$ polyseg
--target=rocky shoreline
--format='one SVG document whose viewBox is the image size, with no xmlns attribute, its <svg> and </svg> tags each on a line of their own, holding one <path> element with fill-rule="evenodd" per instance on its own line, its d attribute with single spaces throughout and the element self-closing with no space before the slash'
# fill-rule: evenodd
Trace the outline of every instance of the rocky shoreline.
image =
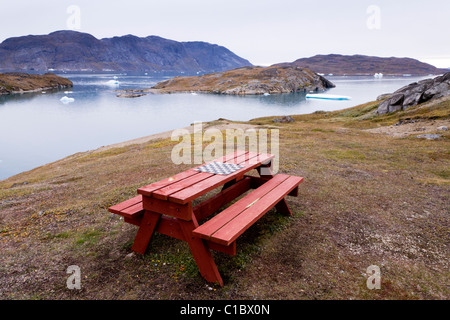
<svg viewBox="0 0 450 320">
<path fill-rule="evenodd" d="M 273 66 L 269 67 L 247 67 L 235 69 L 224 72 L 191 77 L 176 77 L 159 83 L 149 89 L 143 90 L 141 92 L 154 93 L 180 93 L 184 92 L 199 93 L 208 93 L 238 95 L 251 95 L 274 94 L 299 92 L 323 91 L 329 88 L 335 87 L 335 85 L 323 77 L 308 69 L 290 66 Z"/>
<path fill-rule="evenodd" d="M 444 75 L 412 83 L 399 89 L 392 93 L 380 95 L 376 100 L 383 100 L 379 105 L 377 112 L 379 114 L 384 114 L 406 109 L 419 104 L 435 99 L 450 95 L 450 72 L 444 73 Z"/>
<path fill-rule="evenodd" d="M 73 87 L 73 83 L 68 79 L 58 76 L 52 73 L 47 73 L 42 75 L 38 75 L 23 73 L 18 73 L 6 73 L 0 74 L 0 95 L 19 94 L 24 93 L 44 91 L 46 90 L 61 89 Z"/>
</svg>

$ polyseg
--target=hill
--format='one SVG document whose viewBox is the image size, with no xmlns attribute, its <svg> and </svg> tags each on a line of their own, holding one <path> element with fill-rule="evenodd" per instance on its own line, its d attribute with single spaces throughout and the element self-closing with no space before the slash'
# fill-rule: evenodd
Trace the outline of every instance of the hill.
<svg viewBox="0 0 450 320">
<path fill-rule="evenodd" d="M 155 36 L 139 37 L 132 35 L 100 39 L 96 38 L 90 34 L 73 31 L 58 31 L 45 35 L 31 35 L 6 39 L 0 45 L 0 70 L 7 71 L 45 71 L 53 69 L 59 71 L 137 71 L 160 72 L 184 72 L 189 73 L 222 71 L 245 66 L 251 66 L 250 62 L 238 56 L 226 48 L 218 45 L 204 42 L 179 42 Z"/>
<path fill-rule="evenodd" d="M 421 62 L 412 58 L 382 57 L 359 55 L 348 55 L 330 54 L 328 55 L 318 55 L 311 57 L 298 59 L 291 63 L 285 63 L 300 67 L 308 68 L 318 73 L 338 75 L 373 75 L 376 73 L 382 73 L 385 75 L 415 75 L 419 76 L 433 74 L 441 74 L 447 70 L 439 69 L 429 64 Z"/>
<path fill-rule="evenodd" d="M 273 66 L 271 67 L 248 67 L 235 69 L 223 72 L 191 77 L 176 77 L 159 83 L 150 89 L 154 92 L 162 93 L 185 92 L 198 92 L 240 95 L 263 94 L 270 94 L 313 91 L 321 91 L 335 86 L 330 81 L 305 68 L 289 66 Z"/>
<path fill-rule="evenodd" d="M 5 94 L 21 93 L 64 88 L 72 87 L 73 83 L 69 80 L 51 73 L 47 73 L 43 75 L 38 75 L 22 73 L 5 73 L 0 75 L 0 95 Z"/>
</svg>

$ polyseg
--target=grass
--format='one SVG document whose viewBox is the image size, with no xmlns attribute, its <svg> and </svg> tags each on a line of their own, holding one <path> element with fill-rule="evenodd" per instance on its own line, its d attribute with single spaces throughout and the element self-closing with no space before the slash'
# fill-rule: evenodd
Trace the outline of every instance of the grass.
<svg viewBox="0 0 450 320">
<path fill-rule="evenodd" d="M 450 147 L 447 131 L 440 140 L 432 141 L 411 137 L 397 138 L 365 131 L 365 129 L 394 124 L 406 119 L 425 121 L 448 119 L 450 107 L 447 100 L 384 116 L 374 116 L 378 101 L 345 110 L 292 116 L 296 122 L 273 124 L 274 117 L 257 118 L 247 123 L 262 128 L 276 128 L 280 130 L 280 172 L 304 177 L 298 198 L 287 198 L 294 216 L 288 217 L 270 211 L 238 239 L 236 257 L 214 252 L 213 256 L 225 281 L 225 288 L 206 283 L 200 275 L 186 243 L 156 233 L 145 256 L 130 254 L 136 228 L 106 211 L 108 207 L 136 195 L 136 189 L 192 167 L 188 165 L 175 165 L 169 160 L 174 142 L 166 139 L 78 154 L 15 176 L 0 182 L 0 299 L 310 299 L 441 299 L 449 297 L 448 283 L 448 196 L 450 185 Z M 68 265 L 79 265 L 83 276 L 81 291 L 68 290 L 65 286 Z M 374 264 L 381 267 L 382 290 L 367 290 L 367 267 Z M 216 120 L 212 125 L 224 123 Z"/>
</svg>

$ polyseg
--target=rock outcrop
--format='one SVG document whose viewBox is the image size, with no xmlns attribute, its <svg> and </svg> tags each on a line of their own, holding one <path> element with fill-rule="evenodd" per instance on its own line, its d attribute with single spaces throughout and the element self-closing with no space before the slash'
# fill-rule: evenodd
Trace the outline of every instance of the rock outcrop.
<svg viewBox="0 0 450 320">
<path fill-rule="evenodd" d="M 5 94 L 12 94 L 19 93 L 34 92 L 55 89 L 61 89 L 66 88 L 73 87 L 73 83 L 68 79 L 61 77 L 51 73 L 47 73 L 42 75 L 38 75 L 22 73 L 5 73 L 0 75 L 0 95 Z"/>
<path fill-rule="evenodd" d="M 282 117 L 273 119 L 273 122 L 276 123 L 288 123 L 295 122 L 295 120 L 290 116 L 284 116 Z"/>
<path fill-rule="evenodd" d="M 401 110 L 403 110 L 421 103 L 434 99 L 450 95 L 450 72 L 449 72 L 441 76 L 412 83 L 404 87 L 403 87 L 391 94 L 385 94 L 378 97 L 377 100 L 383 100 L 379 105 L 377 111 L 378 114 L 384 114 Z"/>
<path fill-rule="evenodd" d="M 297 92 L 322 91 L 334 87 L 333 83 L 311 71 L 305 68 L 289 66 L 273 66 L 269 67 L 250 67 L 240 68 L 224 72 L 192 77 L 176 77 L 159 83 L 151 88 L 151 92 L 160 93 L 191 92 L 214 93 L 219 94 L 242 95 L 275 94 Z"/>
<path fill-rule="evenodd" d="M 98 39 L 89 34 L 73 31 L 59 31 L 44 35 L 33 35 L 10 38 L 0 43 L 0 71 L 51 71 L 51 69 L 58 71 L 126 71 L 192 73 L 191 74 L 222 71 L 245 66 L 251 66 L 250 62 L 238 56 L 226 48 L 221 46 L 204 42 L 179 42 L 155 36 L 141 37 L 130 35 L 102 39 Z"/>
</svg>

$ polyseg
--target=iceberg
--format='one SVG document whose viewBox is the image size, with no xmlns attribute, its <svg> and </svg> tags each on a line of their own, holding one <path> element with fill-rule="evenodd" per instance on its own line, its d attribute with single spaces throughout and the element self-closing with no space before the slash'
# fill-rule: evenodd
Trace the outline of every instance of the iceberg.
<svg viewBox="0 0 450 320">
<path fill-rule="evenodd" d="M 70 97 L 65 96 L 61 98 L 60 101 L 65 104 L 72 102 L 76 101 L 75 100 L 74 98 L 70 98 Z"/>
<path fill-rule="evenodd" d="M 306 99 L 316 99 L 335 100 L 349 100 L 352 98 L 348 96 L 335 95 L 327 94 L 307 94 L 306 97 Z"/>
<path fill-rule="evenodd" d="M 117 80 L 110 80 L 106 82 L 106 85 L 112 86 L 116 86 L 119 85 L 119 81 Z"/>
<path fill-rule="evenodd" d="M 383 74 L 381 73 L 375 73 L 374 75 L 374 79 L 375 78 L 379 79 L 383 77 Z"/>
</svg>

